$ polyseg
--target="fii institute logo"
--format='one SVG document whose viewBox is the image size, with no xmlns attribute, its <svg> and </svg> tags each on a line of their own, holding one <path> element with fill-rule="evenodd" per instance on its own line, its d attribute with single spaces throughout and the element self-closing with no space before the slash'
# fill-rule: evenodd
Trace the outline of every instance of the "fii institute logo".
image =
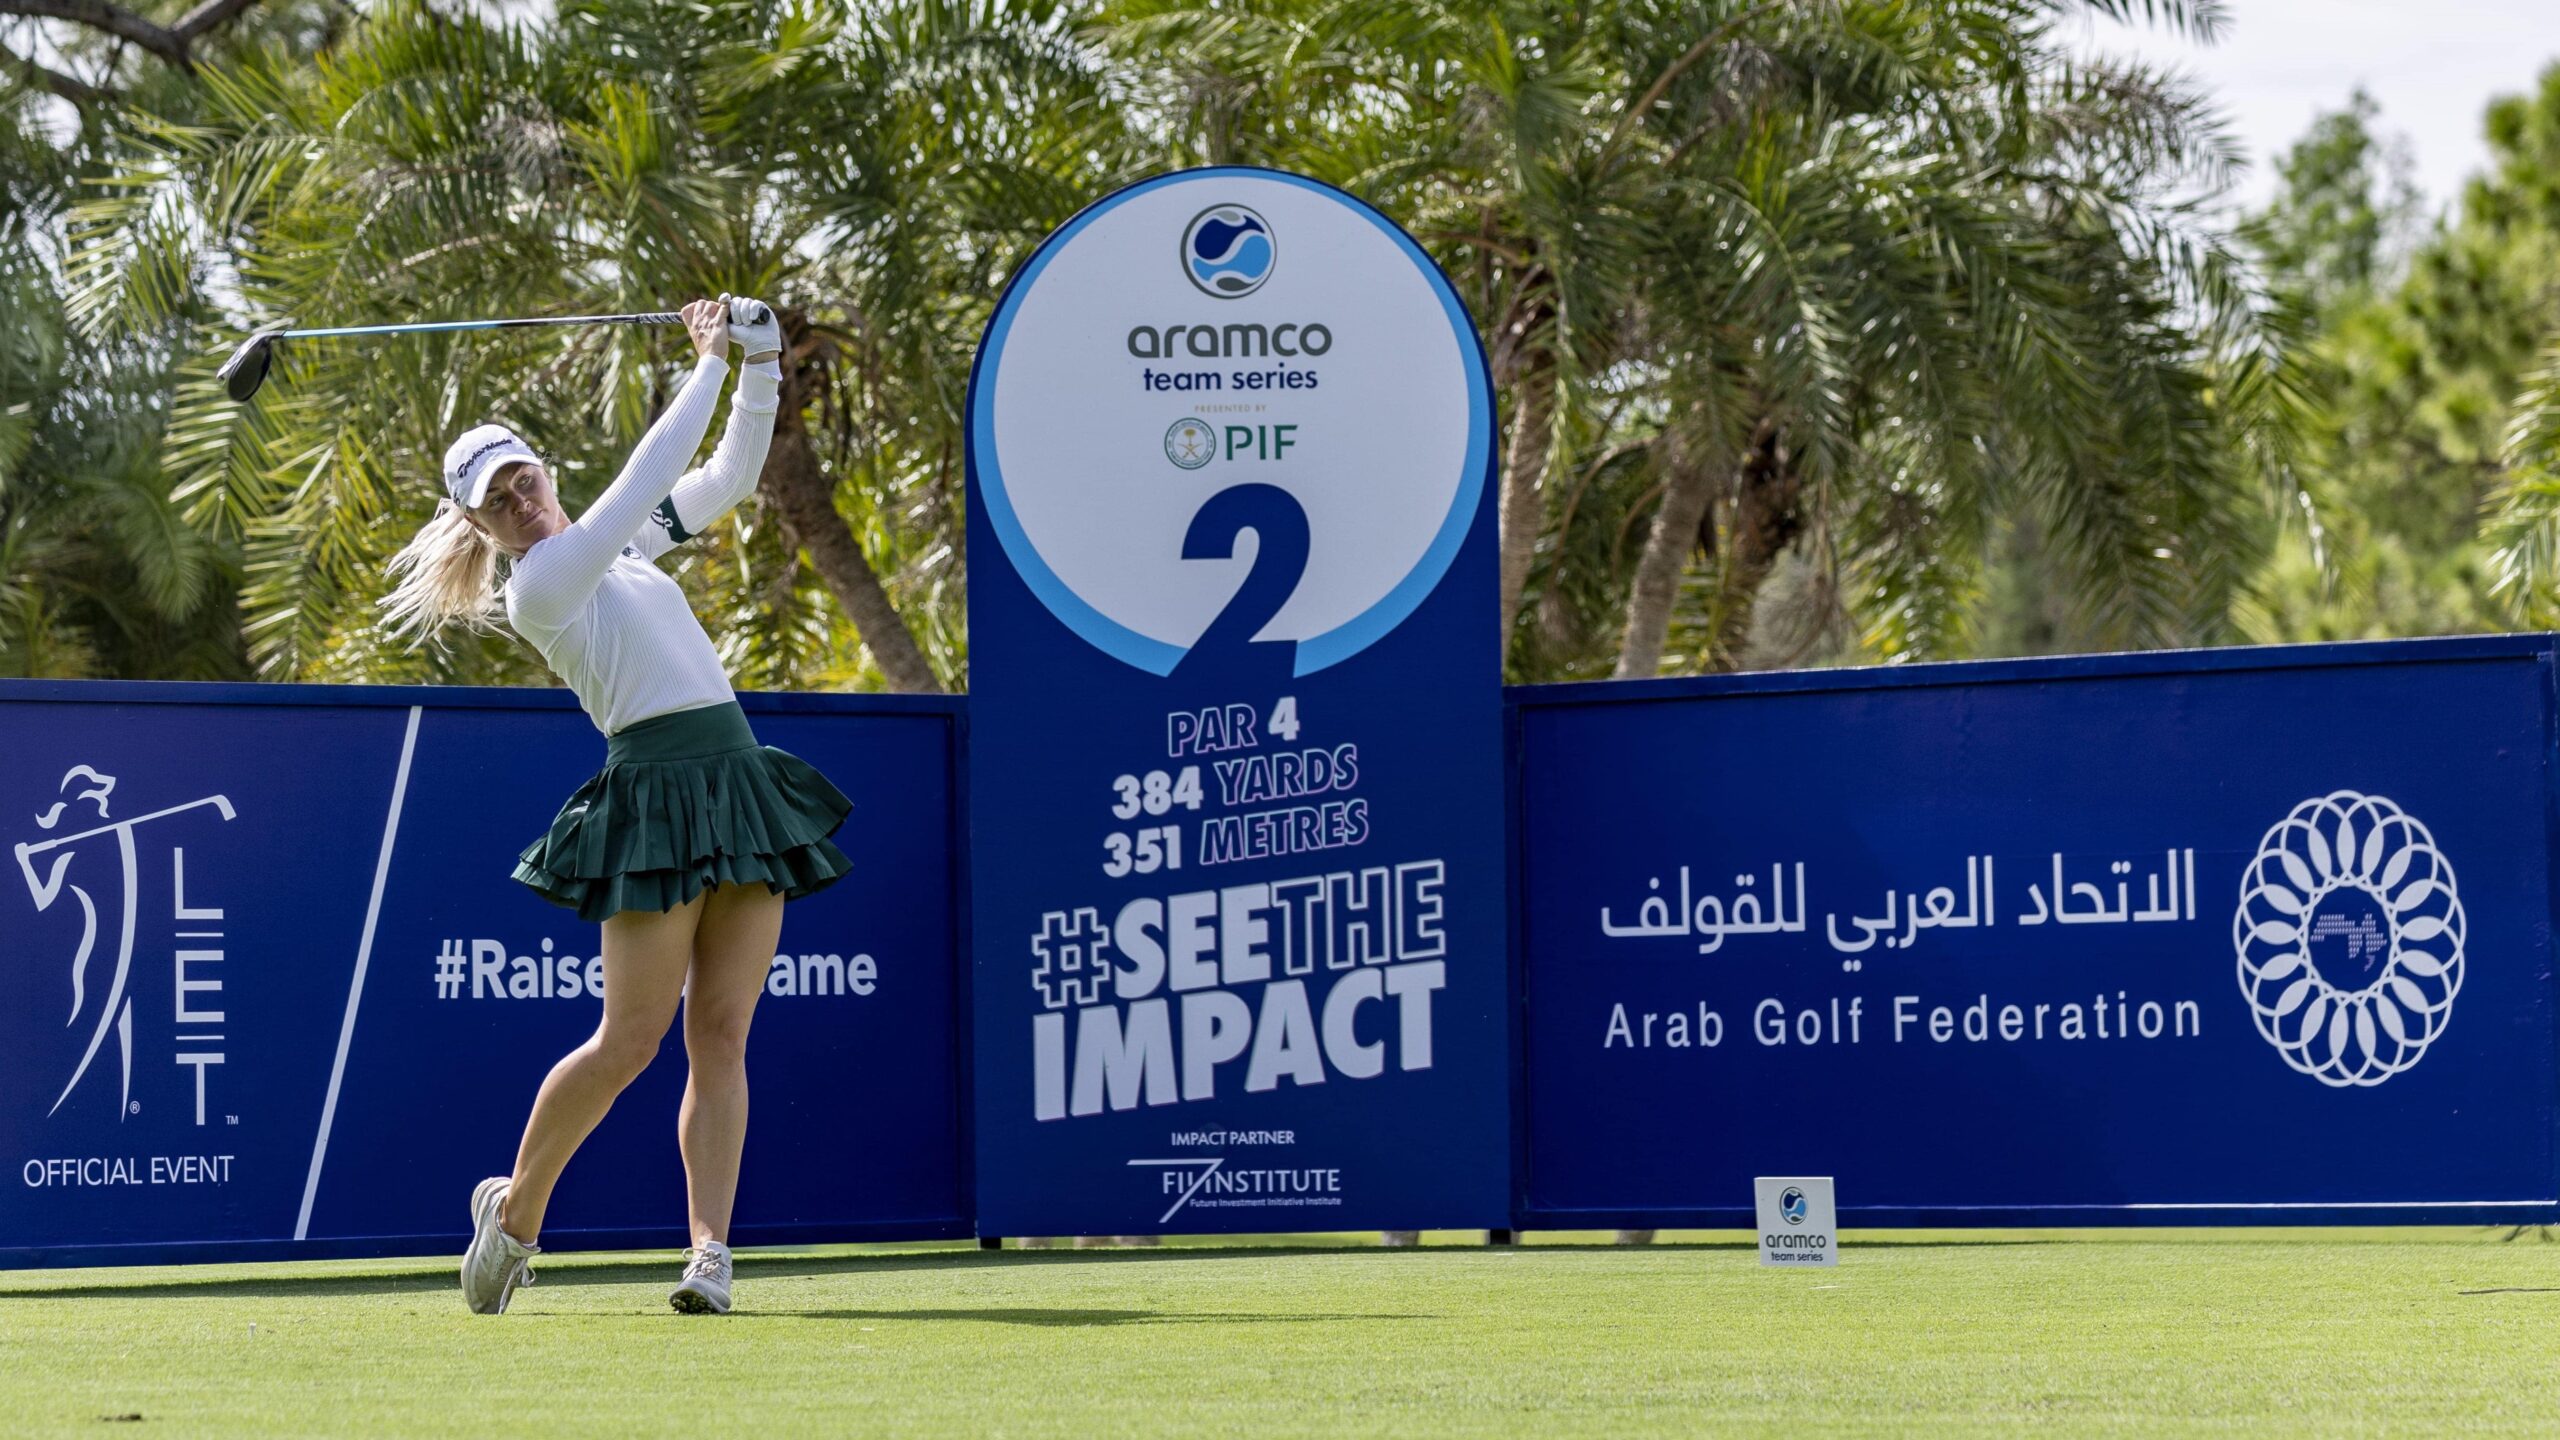
<svg viewBox="0 0 2560 1440">
<path fill-rule="evenodd" d="M 1802 1225 L 1806 1221 L 1808 1213 L 1808 1200 L 1801 1188 L 1790 1186 L 1783 1191 L 1780 1200 L 1781 1215 L 1788 1225 Z"/>
<path fill-rule="evenodd" d="M 2387 799 L 2344 790 L 2300 804 L 2266 834 L 2244 875 L 2233 927 L 2240 985 L 2261 1033 L 2293 1068 L 2332 1087 L 2375 1086 L 2416 1064 L 2445 1027 L 2462 981 L 2466 922 L 2453 871 L 2425 826 Z"/>
<path fill-rule="evenodd" d="M 1254 293 L 1269 279 L 1276 261 L 1276 242 L 1269 224 L 1256 211 L 1239 205 L 1221 204 L 1202 211 L 1190 221 L 1182 237 L 1181 250 L 1184 273 L 1194 286 L 1214 298 L 1235 299 Z"/>
</svg>

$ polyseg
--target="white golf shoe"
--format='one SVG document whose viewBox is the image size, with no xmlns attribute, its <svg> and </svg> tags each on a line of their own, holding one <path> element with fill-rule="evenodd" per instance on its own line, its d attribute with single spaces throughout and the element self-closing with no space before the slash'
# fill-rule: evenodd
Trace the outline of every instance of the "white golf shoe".
<svg viewBox="0 0 2560 1440">
<path fill-rule="evenodd" d="M 678 1312 L 692 1314 L 724 1314 L 730 1311 L 734 1261 L 728 1245 L 715 1241 L 686 1251 L 686 1264 L 682 1279 L 669 1298 L 671 1306 Z"/>
<path fill-rule="evenodd" d="M 520 1242 L 501 1228 L 500 1213 L 512 1179 L 502 1176 L 485 1179 L 475 1187 L 470 1201 L 474 1235 L 460 1265 L 461 1288 L 471 1312 L 485 1314 L 503 1314 L 515 1289 L 535 1282 L 530 1263 L 540 1247 Z"/>
</svg>

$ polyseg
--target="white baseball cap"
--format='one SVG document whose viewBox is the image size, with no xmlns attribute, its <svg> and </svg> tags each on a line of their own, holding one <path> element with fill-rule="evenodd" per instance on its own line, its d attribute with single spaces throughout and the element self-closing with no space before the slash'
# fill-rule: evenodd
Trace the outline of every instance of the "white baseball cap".
<svg viewBox="0 0 2560 1440">
<path fill-rule="evenodd" d="M 493 423 L 480 425 L 464 433 L 449 446 L 443 461 L 443 480 L 448 496 L 465 509 L 475 509 L 482 503 L 492 476 L 502 467 L 511 463 L 541 464 L 539 455 L 508 427 Z"/>
</svg>

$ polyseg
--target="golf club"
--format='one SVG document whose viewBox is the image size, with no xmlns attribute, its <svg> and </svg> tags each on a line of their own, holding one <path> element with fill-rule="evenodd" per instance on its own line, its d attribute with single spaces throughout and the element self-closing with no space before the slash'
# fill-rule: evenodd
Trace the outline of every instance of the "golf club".
<svg viewBox="0 0 2560 1440">
<path fill-rule="evenodd" d="M 449 332 L 549 326 L 632 324 L 682 324 L 682 316 L 676 312 L 640 312 L 624 314 L 518 318 L 299 329 L 275 327 L 255 332 L 234 351 L 216 372 L 232 401 L 244 403 L 257 393 L 270 370 L 275 343 L 281 340 Z M 766 317 L 767 312 L 754 318 L 758 324 Z"/>
</svg>

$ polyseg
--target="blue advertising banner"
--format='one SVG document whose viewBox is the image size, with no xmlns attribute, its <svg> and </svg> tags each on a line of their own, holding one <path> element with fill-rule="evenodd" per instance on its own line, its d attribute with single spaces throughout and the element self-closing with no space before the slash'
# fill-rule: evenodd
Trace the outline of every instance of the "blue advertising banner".
<svg viewBox="0 0 2560 1440">
<path fill-rule="evenodd" d="M 2553 654 L 2549 637 L 2510 638 L 2047 661 L 1518 691 L 1526 1095 L 1523 1224 L 1749 1223 L 1754 1175 L 1834 1175 L 1847 1224 L 2526 1221 L 2560 1218 L 2552 946 Z"/>
<path fill-rule="evenodd" d="M 554 1060 L 594 1030 L 600 1010 L 599 931 L 509 879 L 515 855 L 604 754 L 590 721 L 561 692 L 0 682 L 0 839 L 12 861 L 0 886 L 0 947 L 17 1001 L 0 1016 L 0 1266 L 460 1250 L 472 1183 L 508 1169 L 534 1090 Z M 755 1103 L 737 1212 L 740 1244 L 969 1234 L 959 1023 L 954 700 L 746 696 L 760 738 L 811 759 L 857 803 L 840 841 L 856 864 L 848 880 L 789 909 L 749 1052 Z M 543 1238 L 549 1248 L 684 1243 L 684 1199 L 674 1126 L 684 1073 L 681 1027 L 568 1169 Z"/>
<path fill-rule="evenodd" d="M 1213 168 L 1159 177 L 1100 200 L 1053 235 L 1012 280 L 980 348 L 970 392 L 971 819 L 978 1198 L 984 1234 L 1278 1230 L 1507 1224 L 1509 1075 L 1491 392 L 1472 323 L 1443 275 L 1401 229 L 1357 199 L 1299 176 Z"/>
</svg>

